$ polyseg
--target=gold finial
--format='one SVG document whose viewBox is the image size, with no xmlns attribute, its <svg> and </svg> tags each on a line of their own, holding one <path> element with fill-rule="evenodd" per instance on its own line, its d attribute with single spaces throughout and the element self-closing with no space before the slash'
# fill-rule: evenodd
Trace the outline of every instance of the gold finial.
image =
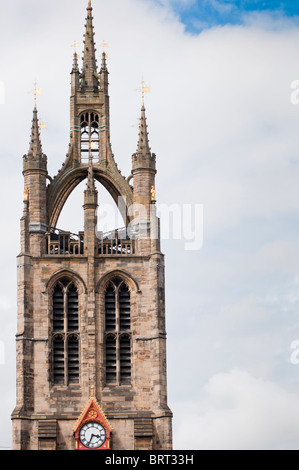
<svg viewBox="0 0 299 470">
<path fill-rule="evenodd" d="M 109 46 L 109 45 L 104 39 L 102 43 L 102 47 L 103 51 L 102 54 L 106 60 L 108 57 L 107 50 Z"/>
<path fill-rule="evenodd" d="M 94 398 L 94 386 L 91 386 L 90 389 L 90 394 L 91 396 L 89 397 Z"/>
<path fill-rule="evenodd" d="M 155 186 L 153 185 L 151 188 L 151 202 L 155 202 L 156 194 Z"/>
<path fill-rule="evenodd" d="M 145 85 L 145 83 L 146 82 L 142 81 L 142 91 L 143 97 L 144 99 L 144 94 L 146 93 L 150 93 L 150 87 Z"/>
<path fill-rule="evenodd" d="M 72 47 L 74 47 L 74 52 L 77 56 L 77 50 L 79 47 L 79 43 L 75 40 L 73 44 L 72 43 Z"/>
<path fill-rule="evenodd" d="M 28 202 L 29 200 L 29 190 L 28 186 L 26 186 L 24 192 L 24 202 Z"/>
<path fill-rule="evenodd" d="M 47 130 L 47 123 L 46 123 L 42 121 L 42 117 L 40 115 L 39 123 L 39 127 L 40 131 Z"/>
<path fill-rule="evenodd" d="M 144 101 L 145 93 L 149 93 L 151 92 L 150 87 L 146 85 L 143 79 L 142 78 L 141 86 L 142 87 L 136 90 L 136 91 L 140 92 L 142 95 L 142 106 L 144 106 Z"/>
<path fill-rule="evenodd" d="M 41 89 L 37 87 L 37 83 L 35 80 L 34 87 L 35 85 L 34 91 L 35 107 L 36 107 L 37 100 L 37 96 L 40 95 L 41 95 L 42 91 Z"/>
<path fill-rule="evenodd" d="M 29 93 L 34 94 L 34 107 L 36 110 L 37 106 L 37 96 L 42 94 L 42 90 L 39 88 L 38 87 L 36 80 L 34 83 L 34 88 L 33 90 L 28 92 Z"/>
</svg>

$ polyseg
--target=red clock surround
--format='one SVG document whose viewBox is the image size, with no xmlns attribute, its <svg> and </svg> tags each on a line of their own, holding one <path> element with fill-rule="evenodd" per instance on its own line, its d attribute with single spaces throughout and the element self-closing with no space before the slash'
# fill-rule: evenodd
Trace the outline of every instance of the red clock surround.
<svg viewBox="0 0 299 470">
<path fill-rule="evenodd" d="M 110 450 L 110 444 L 112 428 L 108 420 L 103 412 L 101 408 L 93 396 L 92 396 L 89 401 L 78 420 L 74 429 L 74 435 L 76 446 L 76 450 Z M 105 439 L 103 443 L 100 442 L 101 445 L 96 447 L 88 446 L 85 440 L 80 439 L 80 433 L 82 429 L 88 428 L 89 423 L 96 426 L 104 428 L 105 434 Z M 98 436 L 94 436 L 95 438 Z"/>
</svg>

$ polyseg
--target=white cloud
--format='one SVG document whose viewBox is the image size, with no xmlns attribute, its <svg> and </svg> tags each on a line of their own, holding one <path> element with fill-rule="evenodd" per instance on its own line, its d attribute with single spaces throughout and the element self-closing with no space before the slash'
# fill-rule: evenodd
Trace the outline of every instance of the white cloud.
<svg viewBox="0 0 299 470">
<path fill-rule="evenodd" d="M 216 0 L 204 0 L 204 3 L 209 4 L 210 4 L 213 9 L 220 14 L 225 14 L 229 13 L 236 8 L 234 4 L 230 3 L 224 3 L 220 1 Z"/>
<path fill-rule="evenodd" d="M 177 417 L 177 430 L 175 441 L 176 449 L 227 450 L 263 450 L 298 449 L 299 432 L 298 427 L 299 412 L 297 403 L 298 399 L 297 394 L 286 391 L 277 384 L 254 376 L 243 370 L 231 370 L 231 372 L 213 375 L 204 388 L 204 392 L 188 403 L 180 403 L 180 413 Z"/>
</svg>

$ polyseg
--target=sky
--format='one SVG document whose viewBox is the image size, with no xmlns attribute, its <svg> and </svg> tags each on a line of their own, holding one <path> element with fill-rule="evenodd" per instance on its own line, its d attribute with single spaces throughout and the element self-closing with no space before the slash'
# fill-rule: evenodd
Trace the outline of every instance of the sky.
<svg viewBox="0 0 299 470">
<path fill-rule="evenodd" d="M 156 0 L 158 4 L 164 5 L 170 3 L 176 13 L 188 32 L 196 34 L 204 29 L 221 25 L 236 25 L 244 24 L 249 14 L 271 13 L 273 15 L 280 17 L 284 16 L 289 17 L 293 17 L 299 14 L 299 5 L 293 1 L 286 1 L 274 0 L 270 1 L 250 0 L 204 0 L 200 1 L 194 0 L 175 0 L 168 2 L 168 0 Z"/>
<path fill-rule="evenodd" d="M 166 256 L 166 289 L 168 348 L 168 402 L 174 414 L 174 448 L 179 449 L 299 449 L 299 435 L 299 150 L 299 7 L 292 1 L 270 2 L 201 0 L 94 0 L 94 21 L 99 63 L 103 40 L 107 43 L 111 109 L 111 143 L 118 166 L 126 177 L 131 173 L 131 155 L 136 151 L 141 98 L 138 90 L 143 79 L 152 91 L 145 97 L 151 149 L 157 154 L 157 198 L 163 233 L 162 248 Z M 87 0 L 54 0 L 47 2 L 10 0 L 0 18 L 0 113 L 1 135 L 0 155 L 1 169 L 0 201 L 2 213 L 0 239 L 1 260 L 0 281 L 0 446 L 11 447 L 10 415 L 15 405 L 16 260 L 19 250 L 19 220 L 22 214 L 23 183 L 22 156 L 28 151 L 33 104 L 33 84 L 36 79 L 43 93 L 38 98 L 39 117 L 48 127 L 42 133 L 43 150 L 47 155 L 50 176 L 54 176 L 62 165 L 68 148 L 70 79 L 74 41 L 79 42 L 82 51 Z M 77 210 L 82 204 L 83 183 L 72 194 L 58 224 L 74 232 L 82 228 L 83 213 Z M 164 210 L 171 206 L 182 211 L 188 205 L 194 220 L 190 229 L 187 218 L 170 227 Z M 203 242 L 189 250 L 191 227 L 203 232 Z M 100 198 L 105 204 L 110 200 L 101 188 Z M 202 208 L 203 226 L 195 224 Z"/>
</svg>

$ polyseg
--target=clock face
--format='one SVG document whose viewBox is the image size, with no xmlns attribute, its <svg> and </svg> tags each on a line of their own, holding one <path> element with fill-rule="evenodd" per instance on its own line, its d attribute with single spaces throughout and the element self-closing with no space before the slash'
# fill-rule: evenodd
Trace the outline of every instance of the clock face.
<svg viewBox="0 0 299 470">
<path fill-rule="evenodd" d="M 79 436 L 80 438 L 80 442 L 87 448 L 92 449 L 96 449 L 102 446 L 106 439 L 106 432 L 104 428 L 101 424 L 94 422 L 88 422 L 81 428 Z"/>
</svg>

